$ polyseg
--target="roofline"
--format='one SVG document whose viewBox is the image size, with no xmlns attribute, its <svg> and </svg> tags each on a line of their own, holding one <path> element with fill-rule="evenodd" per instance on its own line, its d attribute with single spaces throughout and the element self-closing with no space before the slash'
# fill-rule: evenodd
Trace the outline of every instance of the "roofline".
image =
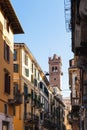
<svg viewBox="0 0 87 130">
<path fill-rule="evenodd" d="M 49 82 L 47 78 L 42 70 L 40 66 L 33 55 L 30 50 L 26 45 L 25 43 L 14 43 L 14 46 L 18 46 L 26 48 L 25 49 L 29 54 L 32 60 L 35 64 L 36 66 L 39 70 L 42 76 L 44 81 L 45 81 L 46 85 L 49 86 Z"/>
<path fill-rule="evenodd" d="M 11 4 L 10 0 L 0 0 L 0 8 L 5 17 L 8 19 L 9 23 L 9 24 L 11 27 L 14 34 L 23 34 L 24 32 L 21 26 L 16 14 Z"/>
</svg>

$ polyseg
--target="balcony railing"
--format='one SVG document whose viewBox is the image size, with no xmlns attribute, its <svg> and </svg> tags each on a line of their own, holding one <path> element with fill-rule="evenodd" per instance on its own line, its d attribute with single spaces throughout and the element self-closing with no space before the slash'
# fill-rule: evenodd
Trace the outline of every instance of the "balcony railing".
<svg viewBox="0 0 87 130">
<path fill-rule="evenodd" d="M 30 113 L 25 113 L 24 118 L 24 123 L 28 125 L 31 124 L 38 124 L 39 122 L 39 116 L 36 115 L 29 112 Z"/>
<path fill-rule="evenodd" d="M 17 92 L 13 99 L 8 99 L 8 103 L 9 105 L 13 105 L 17 106 L 21 104 L 22 104 L 22 94 L 19 92 Z"/>
<path fill-rule="evenodd" d="M 67 117 L 68 120 L 70 124 L 75 123 L 73 122 L 78 122 L 79 120 L 79 111 L 73 111 L 69 113 Z"/>
<path fill-rule="evenodd" d="M 48 129 L 52 130 L 56 128 L 57 126 L 57 124 L 55 122 L 50 119 L 50 117 L 48 118 L 44 118 L 43 126 Z"/>
</svg>

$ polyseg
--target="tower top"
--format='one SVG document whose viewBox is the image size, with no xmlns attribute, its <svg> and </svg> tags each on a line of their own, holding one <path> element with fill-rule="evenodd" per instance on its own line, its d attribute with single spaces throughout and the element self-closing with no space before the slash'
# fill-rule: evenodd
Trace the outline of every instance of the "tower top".
<svg viewBox="0 0 87 130">
<path fill-rule="evenodd" d="M 62 62 L 61 57 L 55 54 L 54 53 L 53 57 L 49 57 L 49 62 L 54 61 L 54 62 L 59 61 L 57 62 L 61 63 L 62 66 Z"/>
<path fill-rule="evenodd" d="M 58 59 L 58 57 L 55 53 L 53 56 L 53 59 Z"/>
</svg>

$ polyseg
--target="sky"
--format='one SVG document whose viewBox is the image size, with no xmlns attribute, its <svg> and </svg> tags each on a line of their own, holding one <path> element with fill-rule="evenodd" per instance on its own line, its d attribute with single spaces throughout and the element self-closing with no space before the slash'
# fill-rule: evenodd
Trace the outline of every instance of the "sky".
<svg viewBox="0 0 87 130">
<path fill-rule="evenodd" d="M 62 79 L 62 93 L 63 97 L 67 97 L 70 96 L 69 85 L 68 76 L 69 60 L 73 58 L 73 54 L 71 50 L 71 34 L 66 32 L 65 19 L 64 4 L 64 0 L 11 0 L 11 3 L 19 20 L 22 27 L 24 31 L 24 34 L 19 34 L 14 37 L 15 42 L 19 42 L 20 43 L 22 42 L 26 44 L 30 50 L 40 66 L 42 68 L 43 72 L 48 72 L 49 70 L 48 58 L 51 57 L 53 57 L 54 54 L 56 54 L 61 57 L 62 61 L 62 70 L 63 74 Z"/>
</svg>

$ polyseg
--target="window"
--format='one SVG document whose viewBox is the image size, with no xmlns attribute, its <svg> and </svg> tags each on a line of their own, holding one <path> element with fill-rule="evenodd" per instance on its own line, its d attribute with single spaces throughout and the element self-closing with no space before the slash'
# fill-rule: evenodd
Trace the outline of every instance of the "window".
<svg viewBox="0 0 87 130">
<path fill-rule="evenodd" d="M 15 97 L 16 93 L 17 95 L 18 89 L 18 83 L 14 83 L 13 93 Z"/>
<path fill-rule="evenodd" d="M 25 53 L 25 65 L 28 65 L 28 57 Z"/>
<path fill-rule="evenodd" d="M 34 78 L 33 80 L 33 75 L 31 75 L 31 80 L 32 84 L 33 82 Z"/>
<path fill-rule="evenodd" d="M 56 66 L 55 68 L 55 72 L 57 72 L 58 71 Z"/>
<path fill-rule="evenodd" d="M 4 27 L 9 33 L 9 23 L 7 19 L 5 19 L 4 22 Z"/>
<path fill-rule="evenodd" d="M 35 69 L 35 73 L 34 74 L 36 78 L 36 67 Z"/>
<path fill-rule="evenodd" d="M 57 66 L 53 67 L 52 68 L 52 72 L 58 72 Z"/>
<path fill-rule="evenodd" d="M 38 81 L 40 78 L 39 72 L 38 71 Z"/>
<path fill-rule="evenodd" d="M 41 111 L 40 115 L 40 119 L 43 120 L 43 113 Z"/>
<path fill-rule="evenodd" d="M 18 64 L 14 64 L 14 72 L 17 73 L 18 73 Z"/>
<path fill-rule="evenodd" d="M 35 94 L 33 90 L 31 90 L 31 96 L 32 102 L 35 98 Z"/>
<path fill-rule="evenodd" d="M 54 71 L 54 67 L 52 67 L 52 71 Z"/>
<path fill-rule="evenodd" d="M 33 62 L 32 64 L 32 74 L 33 72 Z"/>
<path fill-rule="evenodd" d="M 2 130 L 8 130 L 9 128 L 9 122 L 5 121 L 2 121 Z"/>
<path fill-rule="evenodd" d="M 34 86 L 37 86 L 37 79 L 34 79 Z"/>
<path fill-rule="evenodd" d="M 25 98 L 28 94 L 28 89 L 27 84 L 24 83 L 24 92 Z"/>
<path fill-rule="evenodd" d="M 4 42 L 4 58 L 8 63 L 10 60 L 10 51 L 9 47 L 5 41 Z"/>
<path fill-rule="evenodd" d="M 14 61 L 18 60 L 17 59 L 17 50 L 14 50 Z"/>
<path fill-rule="evenodd" d="M 6 70 L 4 74 L 4 92 L 8 93 L 9 95 L 10 93 L 10 75 L 8 71 Z"/>
<path fill-rule="evenodd" d="M 56 78 L 53 79 L 56 80 Z"/>
<path fill-rule="evenodd" d="M 40 85 L 40 89 L 43 89 L 43 83 L 41 82 L 38 84 Z"/>
<path fill-rule="evenodd" d="M 29 76 L 29 69 L 25 68 L 25 74 L 28 78 Z"/>
<path fill-rule="evenodd" d="M 7 114 L 7 104 L 4 104 L 4 113 Z"/>
</svg>

